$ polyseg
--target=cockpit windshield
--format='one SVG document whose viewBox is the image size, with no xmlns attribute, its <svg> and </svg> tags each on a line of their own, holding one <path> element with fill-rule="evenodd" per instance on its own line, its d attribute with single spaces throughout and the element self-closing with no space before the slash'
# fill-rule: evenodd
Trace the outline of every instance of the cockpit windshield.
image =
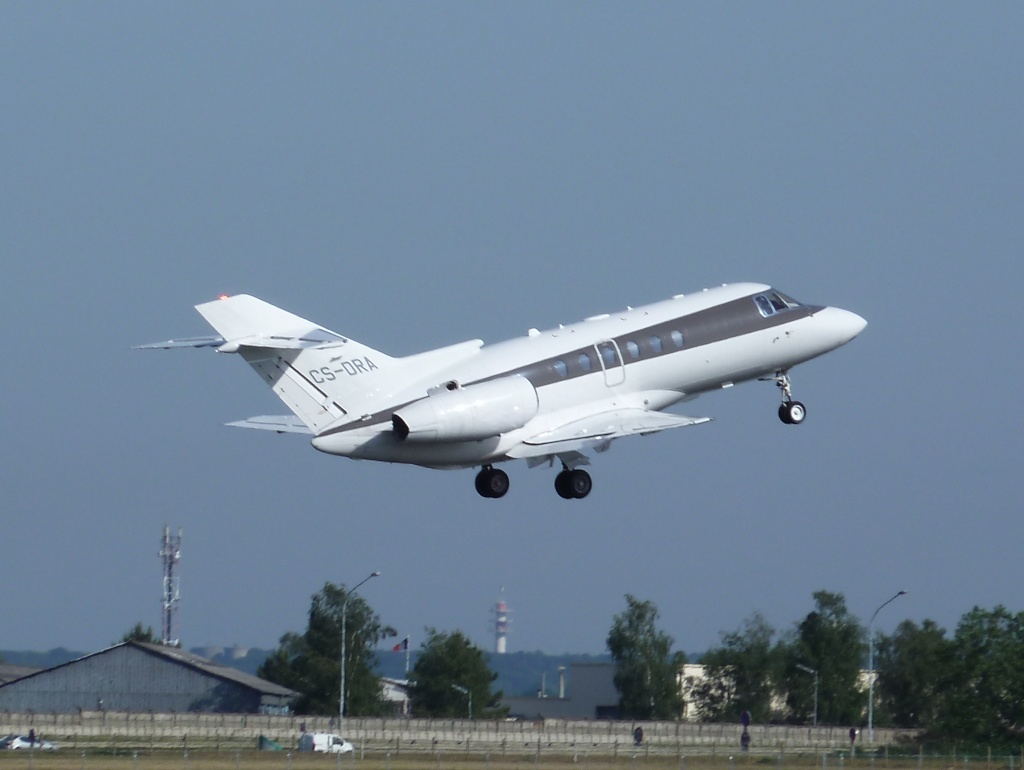
<svg viewBox="0 0 1024 770">
<path fill-rule="evenodd" d="M 791 297 L 781 292 L 774 292 L 777 296 L 783 300 L 790 309 L 798 307 L 802 304 Z"/>
<path fill-rule="evenodd" d="M 756 305 L 762 316 L 769 317 L 779 313 L 784 312 L 799 306 L 799 303 L 787 296 L 776 291 L 772 291 L 765 294 L 757 295 L 753 298 Z"/>
</svg>

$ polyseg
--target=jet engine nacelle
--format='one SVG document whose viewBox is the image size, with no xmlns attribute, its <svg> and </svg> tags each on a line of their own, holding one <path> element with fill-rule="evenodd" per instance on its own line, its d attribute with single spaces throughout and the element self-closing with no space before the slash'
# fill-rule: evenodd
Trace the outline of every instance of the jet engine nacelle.
<svg viewBox="0 0 1024 770">
<path fill-rule="evenodd" d="M 432 391 L 428 397 L 404 407 L 394 413 L 392 419 L 394 435 L 400 440 L 410 442 L 448 442 L 482 440 L 520 428 L 536 415 L 538 410 L 538 396 L 535 388 L 525 377 L 515 375 L 461 388 L 454 382 Z"/>
</svg>

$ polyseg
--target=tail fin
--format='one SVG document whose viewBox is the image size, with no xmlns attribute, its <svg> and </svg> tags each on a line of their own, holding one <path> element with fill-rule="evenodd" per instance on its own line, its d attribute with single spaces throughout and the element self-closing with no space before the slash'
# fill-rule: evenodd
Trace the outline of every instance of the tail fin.
<svg viewBox="0 0 1024 770">
<path fill-rule="evenodd" d="M 250 295 L 238 295 L 195 306 L 198 311 L 226 341 L 218 349 L 222 352 L 237 352 L 244 358 L 287 406 L 315 433 L 349 413 L 363 414 L 366 404 L 380 388 L 382 377 L 395 359 Z"/>
</svg>

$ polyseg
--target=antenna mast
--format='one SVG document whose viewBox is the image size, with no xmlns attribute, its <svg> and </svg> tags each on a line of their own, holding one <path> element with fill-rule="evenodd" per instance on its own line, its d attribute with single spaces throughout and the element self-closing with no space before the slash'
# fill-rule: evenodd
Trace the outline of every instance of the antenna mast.
<svg viewBox="0 0 1024 770">
<path fill-rule="evenodd" d="M 180 646 L 180 640 L 174 637 L 175 621 L 178 604 L 180 599 L 179 588 L 179 578 L 174 575 L 174 567 L 180 559 L 182 531 L 179 527 L 176 539 L 171 537 L 169 527 L 165 527 L 163 535 L 162 547 L 159 554 L 163 562 L 163 583 L 161 644 L 169 646 Z"/>
<path fill-rule="evenodd" d="M 504 587 L 502 587 L 500 597 L 492 609 L 492 613 L 494 617 L 495 651 L 496 654 L 505 654 L 509 622 L 509 609 L 504 596 Z"/>
</svg>

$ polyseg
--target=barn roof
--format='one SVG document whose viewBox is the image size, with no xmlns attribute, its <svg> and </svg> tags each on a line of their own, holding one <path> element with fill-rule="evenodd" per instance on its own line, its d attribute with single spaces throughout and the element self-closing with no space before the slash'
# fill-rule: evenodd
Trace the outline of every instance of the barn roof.
<svg viewBox="0 0 1024 770">
<path fill-rule="evenodd" d="M 133 648 L 212 677 L 239 685 L 263 694 L 285 698 L 296 698 L 300 694 L 292 690 L 233 668 L 219 664 L 196 654 L 180 648 L 135 641 L 127 641 L 47 669 L 36 669 L 21 678 L 28 679 L 72 666 L 81 661 L 106 655 L 122 648 Z"/>
</svg>

